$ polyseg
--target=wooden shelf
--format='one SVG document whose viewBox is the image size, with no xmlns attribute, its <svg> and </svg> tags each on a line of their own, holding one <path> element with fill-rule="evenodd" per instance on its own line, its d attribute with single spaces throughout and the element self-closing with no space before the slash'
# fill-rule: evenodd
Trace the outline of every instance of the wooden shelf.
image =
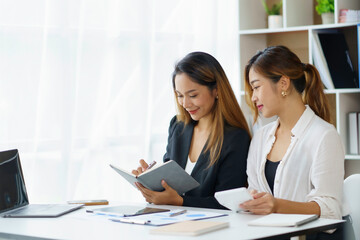
<svg viewBox="0 0 360 240">
<path fill-rule="evenodd" d="M 306 31 L 311 30 L 330 29 L 337 28 L 352 27 L 357 25 L 359 23 L 342 23 L 340 24 L 326 24 L 312 25 L 302 26 L 288 27 L 273 29 L 264 28 L 262 29 L 257 29 L 241 30 L 240 29 L 239 34 L 243 35 L 252 34 L 265 34 L 276 33 L 287 32 Z"/>
<path fill-rule="evenodd" d="M 360 155 L 346 155 L 345 158 L 347 160 L 359 160 L 360 162 Z"/>
<path fill-rule="evenodd" d="M 326 94 L 333 94 L 340 93 L 338 94 L 345 93 L 360 93 L 360 89 L 358 88 L 352 88 L 350 89 L 332 89 L 330 90 L 326 89 L 324 90 Z"/>
</svg>

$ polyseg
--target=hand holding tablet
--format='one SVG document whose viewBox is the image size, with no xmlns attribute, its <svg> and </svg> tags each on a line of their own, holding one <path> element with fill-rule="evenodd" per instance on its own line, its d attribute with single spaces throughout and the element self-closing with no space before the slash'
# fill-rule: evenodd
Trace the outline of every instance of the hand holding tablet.
<svg viewBox="0 0 360 240">
<path fill-rule="evenodd" d="M 220 204 L 230 209 L 230 210 L 238 212 L 243 210 L 239 207 L 240 204 L 249 200 L 252 200 L 253 198 L 245 187 L 241 188 L 232 189 L 218 192 L 215 193 L 215 197 Z"/>
</svg>

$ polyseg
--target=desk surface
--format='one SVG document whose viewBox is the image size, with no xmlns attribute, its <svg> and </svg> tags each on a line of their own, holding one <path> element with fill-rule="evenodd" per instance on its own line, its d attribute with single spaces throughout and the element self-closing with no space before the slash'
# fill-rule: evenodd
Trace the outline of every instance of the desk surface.
<svg viewBox="0 0 360 240">
<path fill-rule="evenodd" d="M 148 232 L 155 226 L 137 225 L 113 222 L 104 218 L 95 217 L 90 213 L 86 213 L 85 209 L 92 208 L 99 208 L 99 206 L 94 207 L 86 207 L 58 218 L 27 218 L 23 219 L 5 218 L 0 218 L 0 239 L 57 239 L 137 239 L 141 240 L 148 239 L 184 239 L 184 236 L 153 235 Z M 230 227 L 228 228 L 198 236 L 196 239 L 212 240 L 225 239 L 275 239 L 281 236 L 288 237 L 326 230 L 335 228 L 344 222 L 340 220 L 319 219 L 298 227 L 261 227 L 247 226 L 248 221 L 261 217 L 256 215 L 233 213 L 229 211 L 182 207 L 189 210 L 204 211 L 227 212 L 228 216 L 211 219 L 208 221 L 226 221 L 230 223 Z M 177 209 L 180 207 L 168 206 L 156 206 L 169 209 Z M 111 204 L 115 206 L 120 204 Z M 137 206 L 146 206 L 138 204 Z"/>
</svg>

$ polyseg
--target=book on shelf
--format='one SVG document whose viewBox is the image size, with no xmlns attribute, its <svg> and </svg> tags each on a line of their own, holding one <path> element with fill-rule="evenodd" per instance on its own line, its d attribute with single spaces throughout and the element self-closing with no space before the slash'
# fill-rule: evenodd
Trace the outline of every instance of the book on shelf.
<svg viewBox="0 0 360 240">
<path fill-rule="evenodd" d="M 360 23 L 358 24 L 357 25 L 357 41 L 358 39 L 357 43 L 358 55 L 357 53 L 358 57 L 358 80 L 359 80 L 358 84 L 360 87 Z"/>
<path fill-rule="evenodd" d="M 348 9 L 340 9 L 339 19 L 339 23 L 347 23 L 356 22 L 360 22 L 360 10 Z"/>
<path fill-rule="evenodd" d="M 351 60 L 348 46 L 345 37 L 343 33 L 335 30 L 336 31 L 320 31 L 317 33 L 320 43 L 322 50 L 324 54 L 333 83 L 335 88 L 359 88 L 359 81 Z"/>
<path fill-rule="evenodd" d="M 313 57 L 313 61 L 314 65 L 317 69 L 319 71 L 320 77 L 326 89 L 333 89 L 335 88 L 331 77 L 327 63 L 322 49 L 321 46 L 317 33 L 312 34 L 312 39 Z"/>
<path fill-rule="evenodd" d="M 356 155 L 360 154 L 360 112 L 350 112 L 348 115 L 348 136 L 349 145 L 349 153 L 352 154 Z"/>
<path fill-rule="evenodd" d="M 139 182 L 145 187 L 151 190 L 156 191 L 160 191 L 164 190 L 161 184 L 161 180 L 165 180 L 167 184 L 179 193 L 180 195 L 195 188 L 199 186 L 200 184 L 180 166 L 174 161 L 170 160 L 162 164 L 159 164 L 137 176 L 120 168 L 110 164 L 111 167 L 131 184 L 136 187 L 135 182 Z"/>
</svg>

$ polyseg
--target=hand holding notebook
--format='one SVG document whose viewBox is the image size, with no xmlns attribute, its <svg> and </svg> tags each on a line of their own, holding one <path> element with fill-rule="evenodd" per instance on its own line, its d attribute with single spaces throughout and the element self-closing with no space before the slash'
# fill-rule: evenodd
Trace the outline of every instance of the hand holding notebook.
<svg viewBox="0 0 360 240">
<path fill-rule="evenodd" d="M 135 187 L 135 182 L 139 182 L 145 187 L 151 190 L 156 191 L 160 191 L 164 190 L 161 184 L 161 180 L 165 180 L 168 185 L 178 192 L 179 196 L 180 195 L 199 186 L 199 183 L 174 161 L 172 160 L 162 164 L 157 164 L 152 168 L 144 172 L 137 176 L 122 169 L 111 164 L 109 165 L 123 177 Z"/>
</svg>

